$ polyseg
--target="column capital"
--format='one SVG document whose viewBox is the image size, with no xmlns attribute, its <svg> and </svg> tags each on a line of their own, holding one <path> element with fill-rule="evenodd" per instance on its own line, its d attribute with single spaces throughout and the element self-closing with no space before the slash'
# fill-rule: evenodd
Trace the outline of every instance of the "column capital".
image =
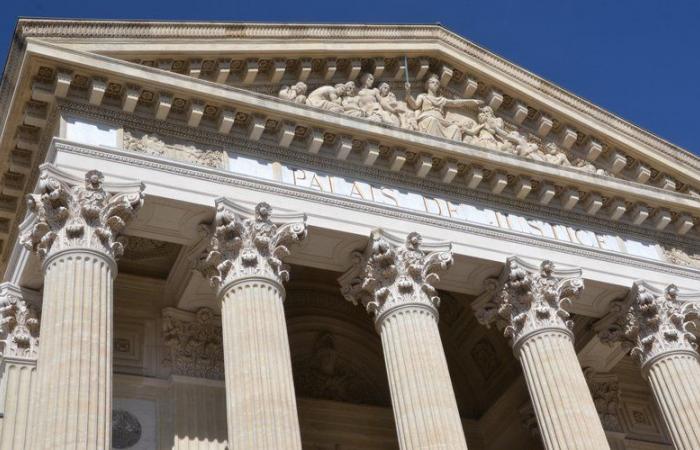
<svg viewBox="0 0 700 450">
<path fill-rule="evenodd" d="M 696 338 L 689 330 L 692 322 L 692 317 L 698 313 L 698 308 L 679 292 L 677 286 L 670 284 L 663 291 L 641 281 L 636 281 L 626 297 L 612 302 L 610 313 L 599 321 L 596 326 L 601 341 L 610 344 L 619 342 L 634 356 L 638 357 L 643 369 L 660 357 L 675 353 L 686 353 L 698 357 Z"/>
<path fill-rule="evenodd" d="M 2 358 L 17 358 L 31 360 L 36 360 L 38 355 L 39 341 L 39 311 L 25 296 L 22 289 L 12 283 L 1 283 L 0 288 L 0 341 L 2 345 Z"/>
<path fill-rule="evenodd" d="M 306 214 L 281 214 L 272 216 L 272 207 L 264 202 L 257 204 L 254 211 L 241 206 L 226 198 L 218 198 L 216 202 L 216 214 L 211 230 L 210 242 L 198 266 L 200 271 L 220 293 L 228 286 L 240 279 L 250 277 L 262 277 L 281 284 L 289 279 L 289 267 L 281 260 L 290 254 L 289 246 L 304 240 L 307 234 Z"/>
<path fill-rule="evenodd" d="M 578 297 L 584 286 L 580 269 L 557 270 L 551 261 L 543 261 L 539 267 L 528 263 L 517 257 L 509 257 L 499 277 L 491 278 L 485 281 L 485 292 L 472 304 L 477 320 L 487 326 L 494 324 L 504 331 L 504 335 L 510 339 L 514 348 L 527 337 L 545 330 L 559 330 L 571 335 L 572 322 L 569 318 L 569 314 L 562 306 Z"/>
<path fill-rule="evenodd" d="M 354 266 L 339 279 L 344 297 L 355 304 L 362 304 L 370 314 L 374 314 L 377 323 L 390 311 L 406 306 L 422 307 L 432 312 L 436 318 L 440 300 L 434 284 L 440 280 L 437 272 L 448 269 L 453 263 L 451 244 L 447 243 L 424 244 L 420 234 L 415 232 L 409 233 L 404 240 L 380 230 L 376 230 L 371 233 L 367 247 L 362 251 L 354 252 Z"/>
<path fill-rule="evenodd" d="M 116 260 L 123 254 L 125 238 L 118 235 L 134 217 L 143 204 L 144 194 L 144 184 L 137 182 L 104 184 L 104 175 L 98 170 L 87 171 L 83 181 L 61 171 L 50 164 L 43 164 L 35 192 L 27 196 L 28 209 L 33 215 L 33 222 L 28 224 L 20 239 L 21 244 L 44 259 L 65 250 L 88 249 L 103 253 Z"/>
</svg>

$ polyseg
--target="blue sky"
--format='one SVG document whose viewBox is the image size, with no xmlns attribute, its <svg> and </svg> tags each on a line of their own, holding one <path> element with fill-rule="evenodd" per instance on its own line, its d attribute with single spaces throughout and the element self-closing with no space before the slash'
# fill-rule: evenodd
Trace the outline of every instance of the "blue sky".
<svg viewBox="0 0 700 450">
<path fill-rule="evenodd" d="M 334 0 L 277 1 L 229 0 L 121 0 L 117 2 L 78 0 L 5 0 L 0 11 L 0 49 L 6 53 L 18 16 L 129 19 L 213 20 L 273 22 L 440 23 L 453 31 L 643 128 L 700 155 L 700 1 L 683 0 L 667 1 L 646 0 L 528 1 L 503 0 L 495 1 L 447 0 L 439 1 L 356 0 L 345 2 Z"/>
</svg>

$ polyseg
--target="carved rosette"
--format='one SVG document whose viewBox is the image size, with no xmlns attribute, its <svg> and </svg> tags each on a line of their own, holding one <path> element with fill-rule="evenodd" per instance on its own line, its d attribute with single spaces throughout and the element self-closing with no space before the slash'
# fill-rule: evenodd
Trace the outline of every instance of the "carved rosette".
<svg viewBox="0 0 700 450">
<path fill-rule="evenodd" d="M 696 338 L 689 330 L 693 317 L 697 315 L 698 311 L 694 304 L 682 300 L 679 296 L 678 288 L 674 285 L 670 285 L 662 292 L 642 282 L 635 282 L 627 297 L 613 302 L 608 316 L 601 320 L 598 330 L 601 341 L 610 344 L 618 342 L 630 350 L 631 355 L 638 358 L 643 368 L 659 357 L 674 353 L 688 353 L 698 357 Z"/>
<path fill-rule="evenodd" d="M 487 326 L 494 324 L 504 331 L 504 335 L 510 339 L 514 348 L 527 337 L 542 330 L 555 329 L 571 335 L 572 322 L 568 312 L 563 309 L 563 305 L 575 299 L 583 289 L 583 282 L 580 269 L 566 270 L 556 270 L 552 261 L 543 261 L 539 267 L 528 264 L 515 256 L 507 259 L 505 268 L 499 277 L 486 280 L 486 291 L 473 305 L 477 320 Z"/>
<path fill-rule="evenodd" d="M 302 214 L 274 217 L 281 220 L 296 220 L 280 225 L 273 223 L 272 209 L 268 203 L 258 203 L 253 214 L 227 199 L 218 199 L 216 203 L 216 214 L 212 233 L 207 251 L 200 262 L 198 268 L 203 275 L 210 280 L 213 287 L 218 287 L 220 291 L 231 283 L 241 278 L 257 276 L 272 279 L 280 284 L 288 280 L 289 276 L 288 266 L 281 260 L 290 254 L 289 246 L 304 240 L 307 234 L 306 216 Z"/>
<path fill-rule="evenodd" d="M 3 357 L 12 357 L 35 360 L 38 356 L 39 336 L 39 315 L 35 307 L 21 297 L 21 291 L 14 292 L 4 287 L 0 291 L 0 339 L 3 344 L 2 353 Z"/>
<path fill-rule="evenodd" d="M 403 243 L 395 237 L 378 230 L 372 233 L 367 247 L 364 252 L 355 252 L 355 266 L 340 279 L 343 294 L 346 299 L 356 304 L 362 304 L 370 314 L 374 314 L 377 323 L 390 311 L 408 305 L 422 307 L 431 311 L 434 316 L 438 317 L 439 297 L 434 285 L 439 280 L 438 271 L 445 270 L 453 264 L 453 258 L 450 244 L 423 244 L 421 235 L 415 232 L 408 234 Z"/>
<path fill-rule="evenodd" d="M 87 248 L 105 253 L 116 260 L 124 253 L 124 238 L 119 236 L 122 231 L 133 218 L 144 202 L 143 183 L 132 183 L 116 185 L 114 190 L 105 191 L 103 174 L 95 169 L 86 173 L 83 184 L 77 184 L 75 179 L 62 173 L 51 166 L 43 166 L 35 193 L 27 195 L 28 210 L 34 214 L 35 220 L 30 229 L 22 234 L 20 242 L 28 249 L 37 253 L 41 258 L 66 250 L 81 248 Z"/>
</svg>

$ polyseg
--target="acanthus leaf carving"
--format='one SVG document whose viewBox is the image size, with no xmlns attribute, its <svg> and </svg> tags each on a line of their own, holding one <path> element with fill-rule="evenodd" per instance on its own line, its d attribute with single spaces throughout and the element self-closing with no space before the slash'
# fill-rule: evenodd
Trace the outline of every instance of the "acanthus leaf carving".
<svg viewBox="0 0 700 450">
<path fill-rule="evenodd" d="M 601 341 L 609 344 L 620 343 L 629 350 L 631 355 L 638 358 L 643 368 L 659 357 L 675 353 L 691 353 L 698 357 L 696 339 L 690 329 L 693 325 L 693 318 L 697 316 L 698 310 L 694 304 L 680 299 L 677 286 L 671 284 L 661 292 L 643 282 L 635 282 L 627 297 L 612 302 L 609 314 L 601 320 L 596 327 Z"/>
<path fill-rule="evenodd" d="M 419 305 L 432 311 L 436 317 L 440 300 L 435 285 L 439 280 L 438 272 L 448 269 L 454 263 L 450 244 L 438 244 L 424 245 L 421 235 L 415 232 L 409 233 L 402 244 L 394 237 L 377 230 L 372 233 L 367 247 L 364 252 L 356 252 L 354 266 L 340 280 L 344 297 L 355 304 L 362 304 L 377 320 L 391 310 L 404 305 Z"/>
<path fill-rule="evenodd" d="M 187 376 L 214 379 L 224 379 L 224 365 L 221 320 L 210 308 L 202 307 L 194 313 L 168 308 L 163 311 L 163 336 L 165 344 L 170 352 L 166 360 L 170 365 L 173 374 Z"/>
<path fill-rule="evenodd" d="M 35 221 L 31 228 L 21 236 L 20 243 L 43 258 L 52 253 L 73 248 L 88 248 L 103 252 L 117 260 L 123 253 L 125 239 L 119 235 L 134 217 L 143 204 L 144 196 L 144 186 L 140 183 L 123 186 L 121 192 L 111 193 L 104 190 L 104 176 L 100 171 L 92 170 L 85 174 L 84 185 L 71 186 L 66 182 L 53 175 L 50 170 L 43 170 L 40 176 L 36 193 L 27 195 L 28 210 L 34 214 Z"/>
<path fill-rule="evenodd" d="M 277 225 L 271 220 L 272 210 L 269 204 L 263 202 L 256 205 L 253 217 L 247 212 L 225 199 L 218 199 L 216 207 L 216 213 L 209 245 L 198 266 L 201 273 L 216 287 L 222 288 L 236 279 L 247 276 L 257 276 L 268 277 L 282 284 L 289 279 L 289 268 L 282 260 L 290 254 L 289 246 L 305 239 L 307 232 L 305 215 L 287 216 L 298 221 Z"/>
<path fill-rule="evenodd" d="M 20 290 L 9 289 L 5 286 L 0 289 L 0 334 L 3 345 L 2 353 L 3 357 L 15 357 L 36 360 L 38 355 L 39 339 L 39 311 L 29 302 L 23 298 Z"/>
<path fill-rule="evenodd" d="M 527 336 L 544 329 L 557 329 L 570 334 L 573 325 L 569 314 L 563 307 L 579 295 L 583 288 L 580 269 L 557 271 L 552 261 L 543 261 L 539 268 L 531 265 L 516 257 L 509 257 L 499 278 L 486 279 L 486 291 L 472 305 L 478 321 L 487 326 L 494 324 L 504 331 L 504 335 L 511 340 L 514 347 Z"/>
</svg>

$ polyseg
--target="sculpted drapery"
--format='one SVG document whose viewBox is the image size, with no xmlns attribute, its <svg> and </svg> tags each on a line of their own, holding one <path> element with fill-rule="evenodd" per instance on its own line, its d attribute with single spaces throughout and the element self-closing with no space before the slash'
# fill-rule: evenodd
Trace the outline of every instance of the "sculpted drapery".
<svg viewBox="0 0 700 450">
<path fill-rule="evenodd" d="M 545 142 L 498 117 L 492 107 L 484 104 L 483 100 L 449 98 L 440 92 L 440 80 L 436 74 L 429 74 L 424 82 L 424 91 L 416 96 L 412 96 L 410 83 L 405 83 L 404 100 L 398 100 L 389 83 L 384 80 L 374 87 L 376 79 L 372 73 L 364 72 L 354 81 L 316 87 L 309 94 L 307 84 L 301 81 L 291 86 L 282 86 L 278 93 L 279 98 L 296 103 L 406 129 L 489 149 L 501 151 L 533 160 L 576 169 L 589 173 L 611 176 L 609 172 L 565 150 L 553 141 Z"/>
</svg>

